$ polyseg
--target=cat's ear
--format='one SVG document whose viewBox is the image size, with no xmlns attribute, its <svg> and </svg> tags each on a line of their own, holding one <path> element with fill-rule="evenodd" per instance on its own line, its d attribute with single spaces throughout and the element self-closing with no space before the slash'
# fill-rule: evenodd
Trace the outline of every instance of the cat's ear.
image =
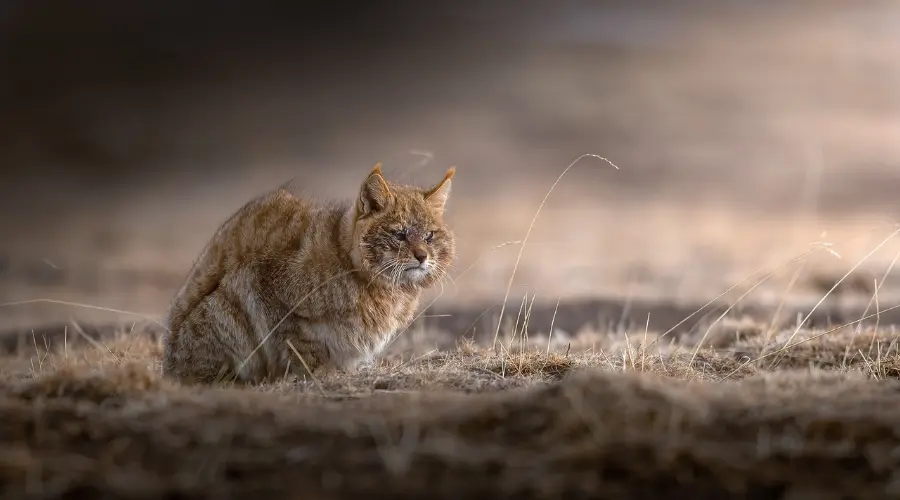
<svg viewBox="0 0 900 500">
<path fill-rule="evenodd" d="M 388 185 L 382 174 L 380 161 L 375 166 L 364 181 L 361 187 L 357 203 L 357 217 L 361 217 L 379 211 L 384 210 L 390 201 L 392 196 Z"/>
<path fill-rule="evenodd" d="M 450 167 L 447 171 L 441 182 L 425 193 L 425 200 L 435 209 L 443 211 L 451 190 L 451 180 L 455 173 L 455 167 Z"/>
</svg>

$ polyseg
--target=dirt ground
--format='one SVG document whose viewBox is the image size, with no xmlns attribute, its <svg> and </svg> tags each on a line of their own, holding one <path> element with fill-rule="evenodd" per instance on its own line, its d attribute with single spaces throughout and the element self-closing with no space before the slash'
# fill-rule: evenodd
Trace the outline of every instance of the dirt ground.
<svg viewBox="0 0 900 500">
<path fill-rule="evenodd" d="M 465 342 L 446 352 L 428 351 L 428 336 L 395 351 L 371 370 L 251 388 L 185 388 L 161 378 L 159 329 L 148 327 L 94 338 L 76 331 L 59 343 L 38 336 L 0 359 L 0 442 L 5 451 L 0 459 L 3 498 L 64 498 L 74 495 L 123 498 L 214 498 L 265 495 L 269 498 L 363 498 L 376 492 L 405 497 L 457 498 L 470 493 L 502 498 L 557 498 L 561 495 L 598 498 L 631 498 L 660 495 L 695 498 L 896 498 L 898 381 L 900 353 L 893 332 L 865 330 L 779 332 L 768 340 L 759 333 L 717 339 L 718 349 L 677 348 L 636 335 L 627 343 L 602 335 L 563 345 L 542 339 L 502 338 L 502 347 L 487 349 Z"/>
</svg>

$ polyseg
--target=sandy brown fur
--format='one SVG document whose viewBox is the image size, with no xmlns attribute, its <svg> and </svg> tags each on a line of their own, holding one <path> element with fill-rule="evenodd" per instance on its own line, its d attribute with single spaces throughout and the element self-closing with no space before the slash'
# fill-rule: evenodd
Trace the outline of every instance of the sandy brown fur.
<svg viewBox="0 0 900 500">
<path fill-rule="evenodd" d="M 195 263 L 169 310 L 169 332 L 165 341 L 163 373 L 186 382 L 210 383 L 222 380 L 258 382 L 280 378 L 289 373 L 305 375 L 307 371 L 325 368 L 350 369 L 373 360 L 374 356 L 413 319 L 421 292 L 443 280 L 455 254 L 454 236 L 441 217 L 454 172 L 452 168 L 437 186 L 427 189 L 390 183 L 383 177 L 379 163 L 366 178 L 355 203 L 318 203 L 302 199 L 281 188 L 248 202 L 220 227 Z"/>
</svg>

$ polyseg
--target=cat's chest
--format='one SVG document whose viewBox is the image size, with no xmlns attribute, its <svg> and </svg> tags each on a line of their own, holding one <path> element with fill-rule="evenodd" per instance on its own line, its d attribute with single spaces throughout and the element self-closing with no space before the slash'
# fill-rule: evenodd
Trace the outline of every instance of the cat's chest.
<svg viewBox="0 0 900 500">
<path fill-rule="evenodd" d="M 383 335 L 390 335 L 407 326 L 412 317 L 415 304 L 415 298 L 402 296 L 359 304 L 359 317 L 360 327 L 369 334 L 376 337 Z"/>
</svg>

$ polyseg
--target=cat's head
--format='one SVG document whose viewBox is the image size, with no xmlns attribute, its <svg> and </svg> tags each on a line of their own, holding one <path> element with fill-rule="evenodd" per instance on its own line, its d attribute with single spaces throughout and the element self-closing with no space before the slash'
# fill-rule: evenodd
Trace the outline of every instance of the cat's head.
<svg viewBox="0 0 900 500">
<path fill-rule="evenodd" d="M 373 279 L 396 286 L 430 287 L 443 279 L 447 274 L 455 255 L 455 237 L 443 220 L 444 208 L 449 195 L 455 168 L 450 168 L 440 182 L 428 189 L 388 182 L 383 175 L 380 162 L 373 169 L 362 184 L 354 209 L 355 218 L 353 240 L 356 246 L 358 265 L 371 274 Z"/>
</svg>

